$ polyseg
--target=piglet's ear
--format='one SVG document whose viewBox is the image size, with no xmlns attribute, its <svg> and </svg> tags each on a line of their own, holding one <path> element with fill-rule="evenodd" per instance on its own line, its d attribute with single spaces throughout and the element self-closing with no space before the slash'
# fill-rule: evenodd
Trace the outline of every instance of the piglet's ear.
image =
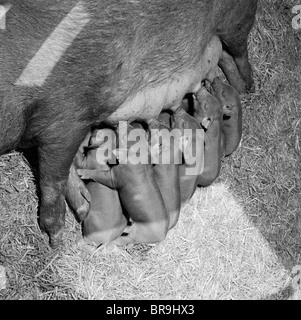
<svg viewBox="0 0 301 320">
<path fill-rule="evenodd" d="M 194 98 L 195 97 L 197 101 L 201 101 L 203 97 L 204 98 L 207 94 L 207 91 L 205 87 L 202 87 L 201 89 L 194 94 Z"/>
<path fill-rule="evenodd" d="M 212 120 L 210 118 L 206 117 L 202 119 L 201 123 L 202 127 L 206 129 L 207 130 L 210 126 L 212 124 Z"/>
<path fill-rule="evenodd" d="M 84 154 L 79 150 L 78 150 L 75 156 L 73 161 L 74 165 L 78 168 L 84 168 L 85 164 L 86 164 Z"/>
<path fill-rule="evenodd" d="M 94 130 L 91 136 L 89 145 L 91 148 L 95 148 L 100 146 L 105 143 L 105 141 L 109 140 L 110 141 L 115 145 L 116 141 L 116 136 L 114 131 L 110 129 L 103 129 L 99 130 Z"/>
<path fill-rule="evenodd" d="M 178 116 L 174 116 L 173 118 L 172 125 L 172 129 L 179 129 L 183 135 L 183 133 L 185 128 L 185 121 L 183 117 Z"/>
</svg>

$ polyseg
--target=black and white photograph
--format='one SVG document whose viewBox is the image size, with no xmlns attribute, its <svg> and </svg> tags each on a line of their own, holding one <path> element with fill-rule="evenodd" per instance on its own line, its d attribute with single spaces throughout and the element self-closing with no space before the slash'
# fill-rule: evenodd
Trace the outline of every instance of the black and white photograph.
<svg viewBox="0 0 301 320">
<path fill-rule="evenodd" d="M 200 301 L 217 300 L 301 300 L 301 0 L 0 0 L 0 300 L 97 300 L 106 303 L 98 316 L 130 315 L 135 318 L 162 315 L 197 315 Z"/>
</svg>

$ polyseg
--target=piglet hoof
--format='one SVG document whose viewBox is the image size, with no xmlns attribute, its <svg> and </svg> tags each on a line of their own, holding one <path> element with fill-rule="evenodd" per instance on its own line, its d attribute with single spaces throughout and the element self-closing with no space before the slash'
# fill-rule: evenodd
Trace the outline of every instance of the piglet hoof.
<svg viewBox="0 0 301 320">
<path fill-rule="evenodd" d="M 244 85 L 242 90 L 237 90 L 241 99 L 247 98 L 249 95 L 250 94 L 255 93 L 256 89 L 255 91 L 255 85 L 253 80 L 249 83 L 244 84 Z"/>
<path fill-rule="evenodd" d="M 58 249 L 63 243 L 62 237 L 63 235 L 63 231 L 58 232 L 60 233 L 54 234 L 49 235 L 49 239 L 50 247 L 54 250 Z"/>
<path fill-rule="evenodd" d="M 256 89 L 255 88 L 255 84 L 253 80 L 247 85 L 247 86 L 246 88 L 248 93 L 255 93 Z"/>
</svg>

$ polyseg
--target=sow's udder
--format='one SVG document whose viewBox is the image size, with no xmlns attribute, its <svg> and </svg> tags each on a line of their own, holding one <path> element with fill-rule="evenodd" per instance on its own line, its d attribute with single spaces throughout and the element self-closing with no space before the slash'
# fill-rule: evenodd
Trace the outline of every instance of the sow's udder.
<svg viewBox="0 0 301 320">
<path fill-rule="evenodd" d="M 133 121 L 137 119 L 149 120 L 158 116 L 162 110 L 168 109 L 175 110 L 180 107 L 183 97 L 188 93 L 196 93 L 201 87 L 201 82 L 206 79 L 212 82 L 215 76 L 219 59 L 222 53 L 222 45 L 218 37 L 213 36 L 205 48 L 204 52 L 199 54 L 200 56 L 196 63 L 189 69 L 184 72 L 172 74 L 169 79 L 159 83 L 151 84 L 145 88 L 130 96 L 126 100 L 115 112 L 108 117 L 107 121 L 113 123 L 120 121 Z"/>
<path fill-rule="evenodd" d="M 169 79 L 161 83 L 156 84 L 152 84 L 133 95 L 128 97 L 124 103 L 112 114 L 108 117 L 106 121 L 112 123 L 117 123 L 120 121 L 132 121 L 139 119 L 146 121 L 157 117 L 163 109 L 177 110 L 181 105 L 183 97 L 188 93 L 196 93 L 201 87 L 201 82 L 206 79 L 212 82 L 216 73 L 218 62 L 222 52 L 222 46 L 218 37 L 213 36 L 207 45 L 194 66 L 188 70 L 179 74 L 172 74 Z M 74 181 L 71 174 L 68 179 L 74 184 L 78 183 L 81 185 L 77 188 L 69 188 L 69 202 L 78 216 L 79 220 L 83 220 L 89 209 L 89 204 L 84 195 L 78 198 L 78 192 L 84 187 L 81 180 Z"/>
</svg>

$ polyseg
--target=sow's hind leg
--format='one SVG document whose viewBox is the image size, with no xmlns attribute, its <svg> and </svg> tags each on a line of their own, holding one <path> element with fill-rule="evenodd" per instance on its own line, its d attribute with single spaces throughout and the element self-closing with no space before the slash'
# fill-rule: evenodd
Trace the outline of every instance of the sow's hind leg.
<svg viewBox="0 0 301 320">
<path fill-rule="evenodd" d="M 223 48 L 232 56 L 234 60 L 240 75 L 245 84 L 245 88 L 236 85 L 240 80 L 230 81 L 234 78 L 232 73 L 233 69 L 233 65 L 230 61 L 230 66 L 227 67 L 227 56 L 223 55 L 222 59 L 223 61 L 219 63 L 230 83 L 232 85 L 240 92 L 238 93 L 254 92 L 254 84 L 251 66 L 249 62 L 247 40 L 248 42 L 248 36 L 254 23 L 258 0 L 250 0 L 246 1 L 242 1 L 236 5 L 237 10 L 232 10 L 227 17 L 218 28 L 217 33 L 223 44 Z"/>
<path fill-rule="evenodd" d="M 39 220 L 40 228 L 49 235 L 51 247 L 55 249 L 61 244 L 63 229 L 65 221 L 65 213 L 66 209 L 65 202 L 66 188 L 69 171 L 71 164 L 80 144 L 84 139 L 89 127 L 80 126 L 79 123 L 63 123 L 60 121 L 47 128 L 43 132 L 38 138 L 39 145 L 38 150 L 39 155 L 40 191 L 40 201 Z"/>
<path fill-rule="evenodd" d="M 246 91 L 245 83 L 242 78 L 239 72 L 236 64 L 232 56 L 228 54 L 224 49 L 218 63 L 219 66 L 222 70 L 226 77 L 228 81 L 232 86 L 236 88 L 236 89 L 239 93 L 244 94 Z"/>
<path fill-rule="evenodd" d="M 253 79 L 251 66 L 249 62 L 247 49 L 245 46 L 244 52 L 238 57 L 234 58 L 224 50 L 218 63 L 219 67 L 221 68 L 230 84 L 242 95 L 247 92 L 255 92 L 254 80 Z"/>
</svg>

